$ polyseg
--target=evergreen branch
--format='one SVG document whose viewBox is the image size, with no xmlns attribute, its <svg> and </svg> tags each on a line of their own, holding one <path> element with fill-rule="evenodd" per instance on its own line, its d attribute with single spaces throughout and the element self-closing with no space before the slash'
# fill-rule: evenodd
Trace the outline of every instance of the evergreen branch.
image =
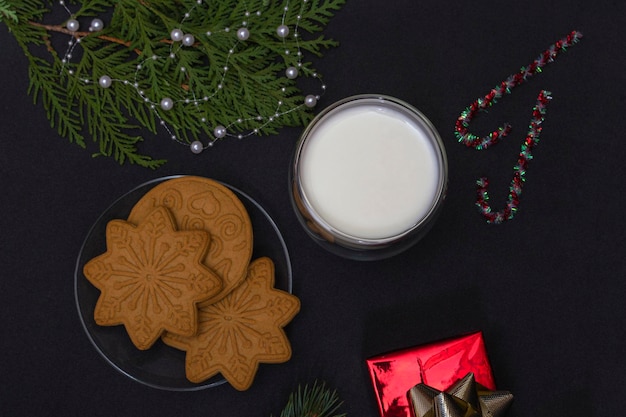
<svg viewBox="0 0 626 417">
<path fill-rule="evenodd" d="M 297 390 L 291 394 L 285 407 L 279 417 L 345 417 L 346 413 L 335 414 L 342 404 L 339 400 L 337 392 L 326 388 L 325 383 L 320 384 L 316 381 L 311 388 L 306 384 L 303 389 L 299 386 Z"/>
<path fill-rule="evenodd" d="M 276 133 L 280 126 L 303 126 L 313 118 L 313 113 L 303 105 L 304 97 L 297 81 L 285 77 L 285 68 L 296 65 L 302 77 L 318 77 L 310 62 L 302 60 L 301 50 L 321 57 L 321 51 L 338 45 L 334 41 L 310 35 L 321 30 L 346 0 L 310 0 L 286 11 L 280 2 L 273 3 L 266 0 L 226 0 L 198 3 L 194 0 L 79 0 L 66 2 L 74 18 L 84 19 L 107 12 L 108 17 L 103 31 L 68 31 L 64 22 L 50 23 L 45 19 L 50 12 L 45 6 L 50 2 L 38 0 L 0 0 L 0 22 L 7 26 L 24 51 L 29 61 L 30 84 L 28 90 L 34 101 L 42 104 L 52 126 L 72 143 L 85 147 L 84 135 L 88 134 L 97 143 L 99 151 L 95 155 L 111 156 L 121 163 L 134 163 L 154 169 L 165 161 L 138 154 L 138 146 L 144 138 L 132 133 L 142 128 L 154 134 L 164 130 L 180 143 L 218 139 L 213 136 L 215 126 L 225 125 L 230 136 L 247 131 L 261 135 Z M 185 46 L 170 39 L 172 28 L 196 35 L 195 44 Z M 250 17 L 250 39 L 240 40 L 235 35 L 244 15 Z M 291 22 L 292 36 L 281 38 L 276 36 L 276 26 L 287 19 Z M 167 96 L 175 103 L 171 110 L 161 110 L 160 101 Z M 64 52 L 57 34 L 67 36 L 70 40 Z M 111 85 L 99 86 L 99 79 L 106 75 L 112 80 Z M 50 54 L 46 59 L 40 58 L 41 47 Z"/>
<path fill-rule="evenodd" d="M 155 169 L 167 162 L 163 159 L 155 160 L 150 157 L 145 155 L 141 155 L 137 153 L 137 144 L 143 140 L 141 136 L 132 136 L 123 132 L 124 129 L 132 128 L 132 126 L 119 125 L 112 129 L 103 130 L 97 131 L 93 138 L 100 143 L 100 152 L 92 155 L 93 157 L 102 156 L 112 157 L 121 165 L 128 161 L 129 163 L 138 165 L 143 167 Z"/>
<path fill-rule="evenodd" d="M 18 23 L 19 19 L 17 14 L 4 0 L 0 0 L 0 21 L 1 23 L 4 19 L 8 19 L 14 22 L 14 23 Z"/>
<path fill-rule="evenodd" d="M 76 111 L 68 100 L 67 91 L 58 81 L 58 71 L 45 60 L 30 56 L 29 74 L 30 82 L 28 92 L 33 98 L 35 104 L 40 98 L 52 127 L 56 127 L 60 136 L 67 137 L 69 141 L 85 148 L 84 138 L 82 134 L 82 126 Z"/>
</svg>

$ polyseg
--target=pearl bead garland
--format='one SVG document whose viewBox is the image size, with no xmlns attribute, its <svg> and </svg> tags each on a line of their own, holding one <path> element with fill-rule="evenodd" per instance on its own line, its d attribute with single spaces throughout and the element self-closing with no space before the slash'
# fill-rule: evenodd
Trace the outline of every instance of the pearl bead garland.
<svg viewBox="0 0 626 417">
<path fill-rule="evenodd" d="M 198 141 L 194 141 L 190 144 L 190 148 L 193 154 L 198 154 L 202 152 L 204 148 L 202 142 Z"/>
<path fill-rule="evenodd" d="M 298 77 L 298 69 L 295 67 L 288 67 L 285 72 L 287 78 L 292 79 L 294 79 Z"/>
<path fill-rule="evenodd" d="M 100 87 L 104 88 L 108 88 L 112 85 L 112 81 L 111 77 L 107 75 L 104 75 L 99 78 L 99 82 Z"/>
<path fill-rule="evenodd" d="M 248 39 L 250 34 L 248 29 L 244 27 L 242 28 L 240 28 L 237 32 L 237 38 L 242 41 L 244 41 Z"/>
<path fill-rule="evenodd" d="M 66 23 L 66 28 L 71 32 L 75 32 L 79 30 L 80 25 L 77 19 L 69 19 Z"/>
<path fill-rule="evenodd" d="M 277 27 L 277 35 L 281 38 L 286 38 L 289 33 L 289 29 L 287 25 L 282 24 Z"/>
<path fill-rule="evenodd" d="M 127 86 L 133 87 L 141 98 L 150 108 L 159 120 L 159 124 L 167 130 L 172 140 L 188 145 L 192 153 L 199 154 L 206 148 L 201 141 L 195 140 L 189 144 L 178 139 L 158 112 L 158 109 L 167 112 L 173 109 L 177 102 L 192 104 L 197 107 L 201 102 L 206 102 L 224 88 L 225 76 L 229 69 L 228 64 L 230 56 L 234 54 L 238 43 L 246 41 L 250 38 L 252 30 L 247 19 L 261 16 L 261 10 L 254 13 L 246 11 L 240 27 L 235 33 L 235 42 L 228 52 L 225 63 L 222 67 L 223 73 L 215 91 L 212 95 L 199 98 L 194 97 L 180 100 L 175 100 L 169 97 L 164 97 L 156 102 L 149 98 L 139 86 L 139 76 L 143 67 L 141 63 L 137 65 L 134 79 L 113 80 L 108 74 L 101 74 L 96 83 L 102 88 L 107 89 L 111 87 L 114 82 L 120 82 Z M 261 128 L 272 123 L 282 115 L 296 110 L 300 107 L 312 108 L 316 106 L 320 96 L 309 94 L 304 99 L 301 105 L 291 109 L 279 110 L 283 103 L 278 101 L 275 114 L 267 116 L 259 115 L 255 117 L 245 119 L 239 118 L 226 126 L 222 125 L 215 126 L 213 131 L 214 139 L 208 142 L 207 147 L 213 146 L 214 142 L 230 135 L 239 139 L 259 133 Z M 173 47 L 177 43 L 186 47 L 193 47 L 196 43 L 196 35 L 189 33 L 185 33 L 182 28 L 184 21 L 192 16 L 192 12 L 204 2 L 197 0 L 197 4 L 184 14 L 184 18 L 180 21 L 181 27 L 172 29 L 170 33 L 172 44 L 168 58 L 174 61 L 177 57 L 177 50 Z M 297 51 L 293 54 L 297 57 L 296 66 L 292 65 L 286 68 L 284 75 L 288 80 L 295 80 L 300 74 L 299 68 L 303 68 L 302 61 L 303 55 L 297 43 Z M 284 8 L 282 23 L 276 27 L 276 36 L 280 39 L 286 39 L 292 31 L 285 22 L 290 0 L 287 0 L 287 4 Z M 229 128 L 254 120 L 261 124 L 247 133 L 229 134 Z M 69 48 L 62 60 L 63 64 L 67 64 L 72 57 L 71 51 L 80 43 L 81 37 L 68 41 Z M 105 25 L 101 19 L 93 18 L 89 28 L 89 32 L 99 32 L 103 30 Z M 293 38 L 299 38 L 298 29 L 302 13 L 309 0 L 301 0 L 301 12 L 295 20 Z M 66 29 L 71 32 L 78 32 L 80 25 L 77 19 L 71 18 L 66 22 Z M 321 78 L 316 72 L 308 74 L 321 82 Z M 71 15 L 70 11 L 63 0 L 58 2 Z M 146 58 L 156 61 L 163 58 L 154 55 Z M 292 51 L 285 49 L 284 53 L 286 57 L 292 55 Z M 213 31 L 206 31 L 203 36 L 212 36 Z M 231 32 L 229 27 L 224 27 L 223 33 Z M 281 93 L 286 94 L 286 87 L 281 87 Z M 186 72 L 186 68 L 181 66 L 178 71 Z M 321 84 L 322 93 L 326 88 L 325 84 Z M 86 83 L 91 83 L 90 79 L 81 79 Z M 68 74 L 73 75 L 73 71 L 68 69 Z M 206 118 L 202 117 L 201 121 L 205 124 Z"/>
<path fill-rule="evenodd" d="M 173 29 L 170 34 L 171 40 L 175 42 L 177 42 L 182 41 L 184 34 L 182 30 L 180 29 Z"/>
<path fill-rule="evenodd" d="M 304 105 L 310 108 L 311 108 L 315 107 L 317 103 L 318 97 L 313 95 L 307 95 L 305 98 Z"/>
<path fill-rule="evenodd" d="M 195 37 L 191 34 L 185 34 L 182 39 L 182 44 L 186 46 L 193 46 L 195 42 Z"/>
<path fill-rule="evenodd" d="M 164 110 L 168 111 L 172 109 L 174 105 L 174 101 L 171 98 L 167 97 L 165 98 L 163 98 L 160 103 L 160 107 Z"/>
<path fill-rule="evenodd" d="M 90 26 L 89 29 L 92 32 L 98 32 L 103 30 L 104 26 L 104 24 L 102 20 L 98 18 L 94 18 L 92 21 Z"/>
<path fill-rule="evenodd" d="M 225 137 L 227 132 L 225 127 L 220 125 L 214 129 L 214 133 L 215 137 L 220 139 Z"/>
</svg>

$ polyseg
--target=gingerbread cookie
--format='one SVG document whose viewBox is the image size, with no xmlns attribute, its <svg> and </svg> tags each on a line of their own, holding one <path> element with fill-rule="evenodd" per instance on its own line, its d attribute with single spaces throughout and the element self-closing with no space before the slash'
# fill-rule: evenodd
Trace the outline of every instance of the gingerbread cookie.
<svg viewBox="0 0 626 417">
<path fill-rule="evenodd" d="M 122 220 L 111 220 L 106 227 L 106 252 L 87 262 L 83 269 L 84 275 L 101 293 L 96 304 L 94 314 L 96 323 L 103 326 L 124 325 L 134 345 L 141 350 L 148 349 L 165 331 L 190 337 L 198 331 L 197 303 L 212 298 L 222 290 L 221 278 L 202 263 L 209 246 L 210 235 L 202 230 L 177 231 L 174 226 L 174 220 L 166 208 L 160 207 L 153 210 L 136 225 Z"/>
<path fill-rule="evenodd" d="M 193 176 L 186 176 L 168 180 L 158 185 L 146 193 L 136 204 L 128 217 L 129 222 L 138 223 L 145 219 L 151 211 L 160 206 L 167 207 L 173 215 L 177 230 L 205 230 L 211 235 L 211 244 L 204 260 L 205 264 L 222 278 L 222 291 L 215 295 L 209 302 L 215 302 L 222 298 L 242 282 L 246 275 L 247 268 L 252 254 L 253 241 L 251 220 L 243 204 L 229 188 L 214 180 Z"/>
<path fill-rule="evenodd" d="M 199 311 L 199 324 L 198 333 L 190 338 L 168 333 L 163 336 L 163 340 L 166 344 L 186 351 L 186 375 L 191 382 L 201 382 L 220 372 L 234 388 L 241 391 L 248 389 L 252 383 L 257 371 L 259 363 L 283 363 L 291 358 L 291 346 L 283 329 L 300 310 L 300 302 L 297 297 L 287 292 L 274 288 L 274 265 L 271 259 L 264 257 L 253 261 L 250 265 L 248 275 L 244 282 L 223 299 L 214 304 L 201 303 Z"/>
</svg>

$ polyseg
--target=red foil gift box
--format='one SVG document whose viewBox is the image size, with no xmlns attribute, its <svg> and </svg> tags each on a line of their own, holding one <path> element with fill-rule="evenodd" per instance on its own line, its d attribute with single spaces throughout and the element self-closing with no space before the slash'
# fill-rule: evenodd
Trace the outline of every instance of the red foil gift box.
<svg viewBox="0 0 626 417">
<path fill-rule="evenodd" d="M 380 411 L 381 417 L 411 417 L 410 405 L 406 393 L 416 384 L 423 383 L 433 388 L 443 391 L 447 389 L 470 372 L 474 373 L 476 382 L 491 390 L 496 390 L 481 331 L 474 333 L 421 346 L 396 351 L 371 358 L 366 360 L 372 381 Z"/>
</svg>

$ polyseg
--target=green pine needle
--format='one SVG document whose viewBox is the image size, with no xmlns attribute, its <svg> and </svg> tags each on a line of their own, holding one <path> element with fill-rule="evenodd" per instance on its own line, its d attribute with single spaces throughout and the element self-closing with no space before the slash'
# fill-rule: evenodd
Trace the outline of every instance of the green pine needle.
<svg viewBox="0 0 626 417">
<path fill-rule="evenodd" d="M 315 77 L 317 73 L 307 59 L 311 56 L 320 57 L 323 50 L 337 46 L 337 42 L 314 34 L 321 31 L 346 0 L 310 0 L 303 10 L 296 1 L 286 12 L 283 2 L 270 3 L 265 0 L 215 0 L 198 5 L 197 0 L 68 0 L 64 3 L 83 26 L 92 18 L 106 16 L 104 31 L 91 33 L 81 26 L 79 36 L 74 36 L 63 26 L 69 17 L 64 9 L 45 0 L 0 0 L 0 23 L 5 24 L 23 50 L 29 62 L 30 85 L 28 92 L 36 102 L 42 105 L 51 124 L 61 136 L 82 147 L 88 147 L 87 137 L 96 143 L 98 150 L 94 155 L 111 157 L 121 164 L 129 163 L 156 169 L 166 161 L 141 154 L 139 146 L 143 140 L 165 133 L 184 143 L 200 140 L 204 143 L 214 140 L 213 131 L 217 125 L 228 125 L 229 133 L 256 132 L 260 135 L 276 134 L 277 128 L 303 126 L 313 118 L 313 112 L 302 104 L 305 98 L 296 81 L 283 76 L 286 67 L 298 65 L 300 57 L 294 51 L 301 51 L 305 57 L 299 68 L 300 78 Z M 197 35 L 193 48 L 171 44 L 170 33 L 175 28 Z M 283 19 L 287 22 L 298 22 L 298 37 L 278 38 L 276 29 Z M 250 39 L 237 43 L 236 32 L 246 11 L 250 11 Z M 156 103 L 167 96 L 177 103 L 171 111 L 162 111 Z M 99 88 L 98 81 L 103 74 L 116 80 L 110 88 Z M 258 120 L 257 115 L 274 116 L 281 101 L 280 116 L 270 123 L 266 119 Z M 80 43 L 72 46 L 72 58 L 67 58 L 67 41 L 79 39 Z M 168 58 L 174 51 L 175 59 Z"/>
<path fill-rule="evenodd" d="M 0 0 L 0 22 L 6 19 L 13 21 L 13 23 L 18 23 L 18 18 L 17 14 L 4 0 Z"/>
<path fill-rule="evenodd" d="M 346 413 L 335 414 L 342 404 L 336 391 L 328 389 L 324 383 L 319 383 L 316 381 L 312 387 L 305 385 L 303 389 L 300 385 L 297 390 L 291 394 L 285 407 L 279 417 L 345 417 Z"/>
</svg>

